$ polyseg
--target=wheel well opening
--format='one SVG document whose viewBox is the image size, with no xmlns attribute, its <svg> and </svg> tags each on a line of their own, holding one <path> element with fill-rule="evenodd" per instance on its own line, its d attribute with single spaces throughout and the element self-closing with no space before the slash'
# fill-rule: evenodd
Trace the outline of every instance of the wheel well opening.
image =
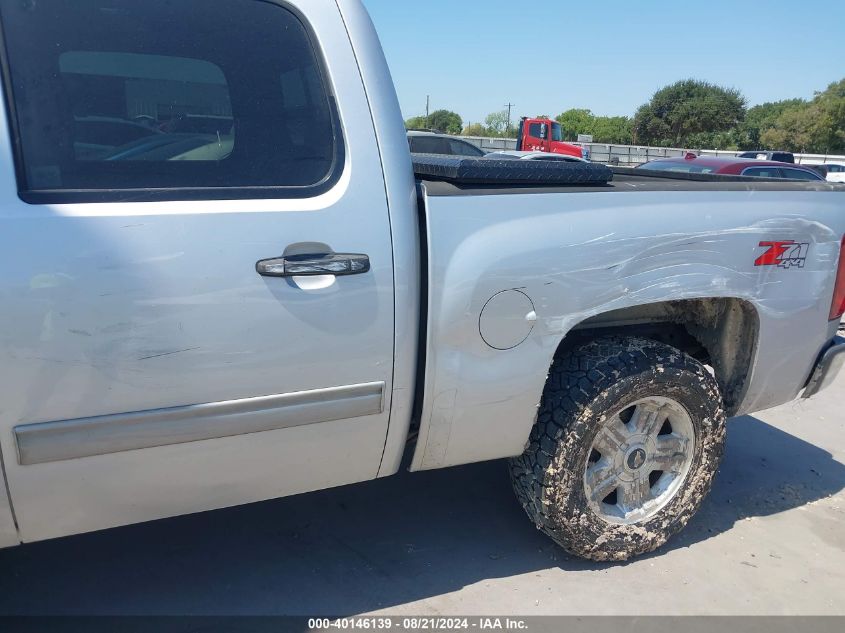
<svg viewBox="0 0 845 633">
<path fill-rule="evenodd" d="M 755 308 L 747 301 L 731 298 L 713 298 L 663 302 L 631 307 L 599 314 L 580 323 L 567 334 L 556 352 L 558 356 L 590 339 L 612 335 L 636 336 L 655 340 L 679 349 L 712 369 L 720 388 L 728 415 L 734 415 L 739 409 L 747 389 L 758 338 L 759 322 Z"/>
</svg>

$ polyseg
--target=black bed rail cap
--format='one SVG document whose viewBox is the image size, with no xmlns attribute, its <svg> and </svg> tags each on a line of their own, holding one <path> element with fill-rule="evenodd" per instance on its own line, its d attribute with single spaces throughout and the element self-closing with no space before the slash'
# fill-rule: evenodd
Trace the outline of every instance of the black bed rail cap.
<svg viewBox="0 0 845 633">
<path fill-rule="evenodd" d="M 604 165 L 581 162 L 506 160 L 422 154 L 412 154 L 412 160 L 415 174 L 418 179 L 442 181 L 458 184 L 482 184 L 567 185 L 603 185 L 613 180 L 613 171 Z"/>
</svg>

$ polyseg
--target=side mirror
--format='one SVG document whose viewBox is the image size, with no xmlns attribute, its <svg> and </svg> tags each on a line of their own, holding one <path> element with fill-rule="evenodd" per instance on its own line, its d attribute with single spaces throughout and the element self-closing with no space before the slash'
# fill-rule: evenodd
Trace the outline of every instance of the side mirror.
<svg viewBox="0 0 845 633">
<path fill-rule="evenodd" d="M 540 138 L 544 141 L 547 137 L 547 126 L 544 122 L 544 124 L 541 124 L 540 131 Z"/>
</svg>

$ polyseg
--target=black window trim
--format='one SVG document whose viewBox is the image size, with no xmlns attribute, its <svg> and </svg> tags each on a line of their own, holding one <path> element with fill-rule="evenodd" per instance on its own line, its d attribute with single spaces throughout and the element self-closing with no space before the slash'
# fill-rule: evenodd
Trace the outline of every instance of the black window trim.
<svg viewBox="0 0 845 633">
<path fill-rule="evenodd" d="M 316 184 L 300 186 L 199 187 L 142 188 L 122 189 L 71 189 L 49 190 L 27 189 L 22 186 L 27 183 L 22 143 L 14 97 L 12 79 L 4 29 L 0 23 L 0 70 L 9 137 L 11 142 L 18 197 L 25 203 L 33 205 L 132 202 L 197 201 L 269 199 L 307 199 L 317 197 L 330 191 L 340 179 L 346 164 L 346 140 L 337 104 L 334 86 L 329 77 L 324 52 L 320 46 L 310 23 L 299 9 L 284 0 L 251 0 L 257 2 L 274 5 L 290 12 L 300 23 L 313 52 L 324 91 L 328 98 L 335 149 L 333 159 L 326 176 Z"/>
</svg>

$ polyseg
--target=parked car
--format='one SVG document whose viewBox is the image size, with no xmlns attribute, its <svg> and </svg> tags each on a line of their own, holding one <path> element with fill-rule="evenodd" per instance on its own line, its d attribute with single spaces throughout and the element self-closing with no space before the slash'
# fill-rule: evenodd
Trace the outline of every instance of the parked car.
<svg viewBox="0 0 845 633">
<path fill-rule="evenodd" d="M 505 160 L 551 161 L 574 163 L 572 162 L 584 163 L 589 162 L 586 159 L 564 154 L 560 154 L 538 151 L 527 151 L 506 150 L 489 153 L 484 157 L 488 159 Z"/>
<path fill-rule="evenodd" d="M 845 183 L 845 164 L 835 163 L 826 163 L 821 165 L 806 165 L 810 168 L 823 170 L 826 181 L 832 182 Z"/>
<path fill-rule="evenodd" d="M 795 163 L 795 159 L 794 154 L 790 152 L 778 151 L 756 150 L 758 151 L 750 151 L 739 153 L 736 157 L 741 158 L 789 163 Z"/>
<path fill-rule="evenodd" d="M 449 135 L 431 132 L 411 130 L 407 132 L 408 143 L 412 153 L 434 154 L 470 157 L 482 157 L 487 153 L 469 142 Z"/>
<path fill-rule="evenodd" d="M 697 183 L 670 171 L 643 177 L 594 164 L 411 155 L 395 90 L 373 25 L 359 0 L 245 0 L 208 4 L 207 0 L 1 3 L 3 96 L 0 129 L 4 176 L 0 181 L 0 404 L 0 547 L 317 490 L 396 474 L 406 456 L 413 472 L 507 457 L 514 490 L 531 523 L 571 553 L 594 560 L 620 560 L 656 549 L 684 527 L 700 507 L 718 471 L 728 419 L 813 395 L 830 383 L 845 360 L 845 341 L 836 335 L 845 306 L 845 187 L 825 182 L 726 181 L 702 163 Z M 138 146 L 112 160 L 74 155 L 74 112 L 131 119 L 158 106 L 234 119 L 197 148 Z M 115 148 L 127 141 L 119 130 L 98 144 Z"/>
<path fill-rule="evenodd" d="M 78 158 L 95 160 L 101 159 L 119 147 L 132 142 L 160 135 L 160 131 L 151 124 L 105 116 L 77 116 L 73 118 L 74 132 L 74 139 L 73 150 Z"/>
<path fill-rule="evenodd" d="M 689 154 L 685 157 L 658 159 L 642 164 L 637 167 L 644 170 L 689 173 L 752 176 L 757 177 L 812 181 L 824 181 L 823 177 L 813 169 L 797 165 L 787 165 L 781 162 L 756 160 L 743 158 L 700 156 Z"/>
</svg>

